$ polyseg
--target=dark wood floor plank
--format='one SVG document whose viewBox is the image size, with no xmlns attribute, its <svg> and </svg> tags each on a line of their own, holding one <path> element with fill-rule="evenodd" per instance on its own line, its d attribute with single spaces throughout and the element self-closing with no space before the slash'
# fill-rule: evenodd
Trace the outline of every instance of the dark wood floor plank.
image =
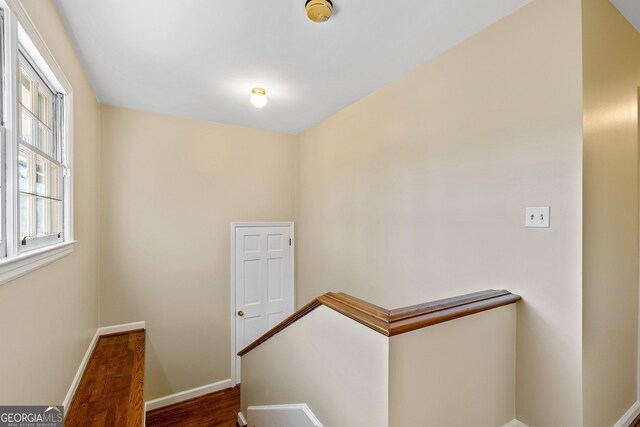
<svg viewBox="0 0 640 427">
<path fill-rule="evenodd" d="M 213 393 L 173 405 L 147 412 L 147 418 L 146 423 L 147 427 L 171 427 L 175 426 L 186 427 L 236 427 L 237 414 L 240 410 L 240 385 L 236 387 Z"/>
<path fill-rule="evenodd" d="M 144 377 L 145 333 L 144 329 L 123 333 L 101 336 L 98 341 L 81 380 L 65 420 L 65 427 L 87 426 L 98 427 L 142 427 L 144 404 Z"/>
</svg>

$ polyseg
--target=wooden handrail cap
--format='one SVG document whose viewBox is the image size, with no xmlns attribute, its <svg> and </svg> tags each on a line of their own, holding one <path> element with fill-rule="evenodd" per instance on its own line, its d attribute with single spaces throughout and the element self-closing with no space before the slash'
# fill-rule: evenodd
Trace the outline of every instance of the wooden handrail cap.
<svg viewBox="0 0 640 427">
<path fill-rule="evenodd" d="M 462 317 L 478 313 L 514 303 L 522 298 L 505 290 L 487 290 L 454 297 L 396 309 L 388 310 L 346 294 L 330 292 L 316 298 L 273 328 L 242 350 L 238 355 L 243 356 L 321 305 L 326 306 L 388 337 L 394 336 Z"/>
</svg>

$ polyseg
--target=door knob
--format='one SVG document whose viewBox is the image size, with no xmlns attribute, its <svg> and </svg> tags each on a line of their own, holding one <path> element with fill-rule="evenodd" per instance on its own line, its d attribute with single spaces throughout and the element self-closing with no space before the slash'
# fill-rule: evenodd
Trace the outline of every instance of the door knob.
<svg viewBox="0 0 640 427">
<path fill-rule="evenodd" d="M 244 312 L 242 311 L 238 311 L 237 315 L 241 317 L 245 316 L 244 315 Z"/>
</svg>

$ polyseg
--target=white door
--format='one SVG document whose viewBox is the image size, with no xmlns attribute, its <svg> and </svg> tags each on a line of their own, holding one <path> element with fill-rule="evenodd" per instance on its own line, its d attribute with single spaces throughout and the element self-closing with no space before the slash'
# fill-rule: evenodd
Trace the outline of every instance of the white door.
<svg viewBox="0 0 640 427">
<path fill-rule="evenodd" d="M 235 355 L 244 348 L 294 312 L 294 295 L 292 271 L 292 226 L 235 226 L 235 259 L 234 263 L 235 277 Z M 236 358 L 236 382 L 240 381 L 240 361 Z"/>
</svg>

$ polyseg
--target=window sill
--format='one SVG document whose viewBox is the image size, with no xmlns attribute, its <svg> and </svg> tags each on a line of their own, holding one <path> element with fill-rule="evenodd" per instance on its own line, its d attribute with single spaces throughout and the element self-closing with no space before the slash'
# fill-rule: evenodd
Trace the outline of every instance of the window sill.
<svg viewBox="0 0 640 427">
<path fill-rule="evenodd" d="M 24 253 L 12 258 L 0 261 L 0 286 L 10 281 L 27 274 L 37 269 L 49 264 L 70 254 L 73 250 L 74 245 L 77 241 L 73 240 L 48 247 L 39 249 Z"/>
</svg>

